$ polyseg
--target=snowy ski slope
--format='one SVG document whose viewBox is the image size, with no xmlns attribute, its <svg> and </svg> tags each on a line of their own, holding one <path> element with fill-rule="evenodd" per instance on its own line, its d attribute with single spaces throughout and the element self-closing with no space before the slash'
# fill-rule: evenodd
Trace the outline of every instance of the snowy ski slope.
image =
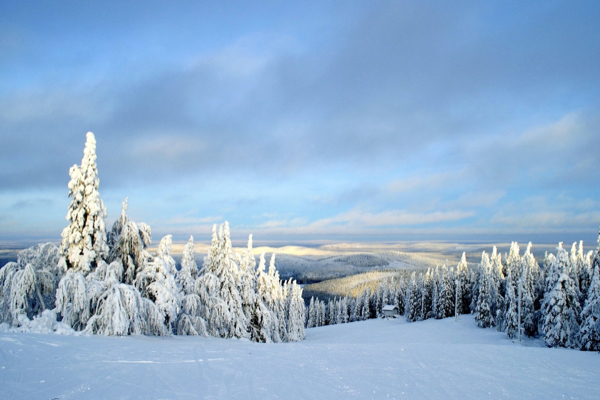
<svg viewBox="0 0 600 400">
<path fill-rule="evenodd" d="M 406 323 L 403 318 L 394 320 L 374 320 L 309 329 L 304 342 L 276 344 L 254 344 L 246 341 L 196 337 L 110 337 L 0 332 L 0 399 L 350 399 L 600 399 L 600 354 L 573 350 L 545 348 L 539 340 L 526 339 L 521 345 L 505 339 L 505 335 L 494 330 L 477 328 L 471 316 L 461 316 L 457 324 L 453 318 Z"/>
</svg>

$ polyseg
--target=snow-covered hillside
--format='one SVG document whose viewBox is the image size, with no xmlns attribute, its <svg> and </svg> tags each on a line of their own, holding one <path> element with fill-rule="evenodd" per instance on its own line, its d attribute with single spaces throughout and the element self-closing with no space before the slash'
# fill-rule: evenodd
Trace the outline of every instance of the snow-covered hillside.
<svg viewBox="0 0 600 400">
<path fill-rule="evenodd" d="M 599 353 L 544 347 L 540 340 L 524 339 L 522 344 L 514 343 L 495 330 L 477 328 L 472 317 L 465 314 L 456 324 L 453 318 L 406 323 L 403 318 L 392 320 L 374 320 L 309 329 L 304 342 L 272 344 L 252 343 L 244 340 L 197 337 L 152 337 L 144 336 L 110 337 L 0 332 L 0 399 L 7 399 L 229 399 L 505 399 L 598 399 L 600 391 L 600 357 Z"/>
</svg>

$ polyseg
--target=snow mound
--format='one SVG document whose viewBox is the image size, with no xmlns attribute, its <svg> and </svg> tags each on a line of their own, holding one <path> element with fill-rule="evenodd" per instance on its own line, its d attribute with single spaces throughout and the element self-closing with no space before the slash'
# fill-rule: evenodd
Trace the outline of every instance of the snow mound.
<svg viewBox="0 0 600 400">
<path fill-rule="evenodd" d="M 11 327 L 6 323 L 0 324 L 0 331 L 9 332 L 22 332 L 47 334 L 52 333 L 64 335 L 80 335 L 81 333 L 74 330 L 68 325 L 62 322 L 58 322 L 56 313 L 52 310 L 46 310 L 32 320 L 28 319 L 24 314 L 18 315 L 18 319 L 20 326 L 16 327 Z"/>
</svg>

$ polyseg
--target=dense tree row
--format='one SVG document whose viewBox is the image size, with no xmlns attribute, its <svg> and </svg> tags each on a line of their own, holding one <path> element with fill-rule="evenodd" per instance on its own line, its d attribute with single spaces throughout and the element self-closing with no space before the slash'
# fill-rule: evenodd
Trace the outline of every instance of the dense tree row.
<svg viewBox="0 0 600 400">
<path fill-rule="evenodd" d="M 96 334 L 115 335 L 142 334 L 166 335 L 173 334 L 246 338 L 259 342 L 297 341 L 304 339 L 305 308 L 300 287 L 292 279 L 282 283 L 275 267 L 275 255 L 271 257 L 269 269 L 265 270 L 264 253 L 260 258 L 258 267 L 252 251 L 251 235 L 246 249 L 239 255 L 232 250 L 229 227 L 226 222 L 217 230 L 214 225 L 211 246 L 201 269 L 196 266 L 193 237 L 185 247 L 179 271 L 171 254 L 171 235 L 162 238 L 155 254 L 150 254 L 151 230 L 149 226 L 130 221 L 127 215 L 127 200 L 123 204 L 121 215 L 110 232 L 106 232 L 104 221 L 106 210 L 99 195 L 94 136 L 88 133 L 82 164 L 70 169 L 69 195 L 71 200 L 67 215 L 68 225 L 63 231 L 61 249 L 49 243 L 25 250 L 19 254 L 17 262 L 8 263 L 0 271 L 0 323 L 8 323 L 15 327 L 24 326 L 43 313 L 54 313 L 56 318 L 74 329 Z"/>
<path fill-rule="evenodd" d="M 464 252 L 456 268 L 449 268 L 445 265 L 419 273 L 413 272 L 409 280 L 401 278 L 385 280 L 380 285 L 378 291 L 365 290 L 359 297 L 347 297 L 331 300 L 326 304 L 318 299 L 312 298 L 307 311 L 307 327 L 350 322 L 383 316 L 382 307 L 387 304 L 398 306 L 399 313 L 411 322 L 432 318 L 439 319 L 472 312 L 479 327 L 486 328 L 493 327 L 505 333 L 510 338 L 515 338 L 520 334 L 530 336 L 540 335 L 549 347 L 565 347 L 600 351 L 600 245 L 597 251 L 584 254 L 582 242 L 573 244 L 570 254 L 559 244 L 556 255 L 546 254 L 541 268 L 533 255 L 530 242 L 523 256 L 516 241 L 504 259 L 494 246 L 491 254 L 483 252 L 480 264 L 469 269 Z"/>
</svg>

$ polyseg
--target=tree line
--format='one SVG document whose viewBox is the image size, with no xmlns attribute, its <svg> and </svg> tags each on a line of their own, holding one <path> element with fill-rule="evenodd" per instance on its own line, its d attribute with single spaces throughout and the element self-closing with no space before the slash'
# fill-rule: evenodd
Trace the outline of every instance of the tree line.
<svg viewBox="0 0 600 400">
<path fill-rule="evenodd" d="M 413 272 L 408 280 L 400 276 L 382 281 L 377 290 L 366 289 L 357 297 L 346 296 L 325 301 L 312 297 L 308 307 L 306 324 L 308 328 L 331 324 L 343 323 L 383 317 L 383 306 L 393 304 L 409 323 L 432 318 L 438 319 L 471 313 L 479 327 L 496 329 L 507 334 L 508 338 L 515 339 L 520 335 L 541 337 L 549 347 L 564 347 L 600 351 L 600 244 L 596 252 L 584 253 L 583 242 L 573 243 L 570 253 L 559 243 L 556 254 L 545 254 L 541 267 L 531 252 L 531 242 L 521 255 L 519 244 L 512 242 L 508 255 L 502 256 L 494 246 L 491 255 L 484 251 L 479 264 L 469 267 L 464 252 L 457 266 L 449 268 L 445 265 L 419 273 Z"/>
</svg>

